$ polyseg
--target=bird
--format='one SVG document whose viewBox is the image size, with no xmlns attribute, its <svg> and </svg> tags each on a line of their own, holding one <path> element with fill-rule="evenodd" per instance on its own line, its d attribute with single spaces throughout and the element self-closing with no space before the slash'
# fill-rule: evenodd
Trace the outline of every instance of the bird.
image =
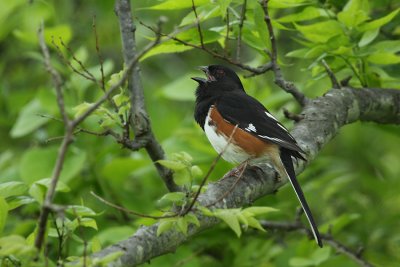
<svg viewBox="0 0 400 267">
<path fill-rule="evenodd" d="M 293 159 L 306 161 L 304 157 L 305 153 L 285 127 L 256 99 L 246 93 L 241 81 L 237 74 L 227 66 L 219 65 L 199 66 L 207 78 L 195 77 L 190 78 L 199 83 L 195 92 L 196 97 L 194 113 L 194 118 L 204 132 L 212 146 L 218 153 L 222 153 L 222 159 L 232 163 L 246 163 L 252 160 L 267 159 L 273 163 L 281 177 L 287 177 L 293 188 L 310 225 L 311 231 L 319 247 L 323 246 L 320 234 L 308 204 L 296 176 L 293 165 Z"/>
</svg>

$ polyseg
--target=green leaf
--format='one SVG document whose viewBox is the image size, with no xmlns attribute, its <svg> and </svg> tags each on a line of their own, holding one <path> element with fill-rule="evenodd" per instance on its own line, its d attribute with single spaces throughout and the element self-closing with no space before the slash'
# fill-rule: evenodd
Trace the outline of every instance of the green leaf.
<svg viewBox="0 0 400 267">
<path fill-rule="evenodd" d="M 20 196 L 12 198 L 11 199 L 11 200 L 6 201 L 8 202 L 9 210 L 12 210 L 19 207 L 23 205 L 29 204 L 35 202 L 35 199 L 27 196 Z"/>
<path fill-rule="evenodd" d="M 193 49 L 193 47 L 187 46 L 177 43 L 173 41 L 168 41 L 160 44 L 152 49 L 141 58 L 141 62 L 142 61 L 152 56 L 168 53 L 178 53 Z"/>
<path fill-rule="evenodd" d="M 213 212 L 207 208 L 203 206 L 198 206 L 197 208 L 201 211 L 203 215 L 208 216 L 214 216 Z"/>
<path fill-rule="evenodd" d="M 244 27 L 242 31 L 242 35 L 243 41 L 251 47 L 259 51 L 264 51 L 266 47 L 266 44 L 262 41 L 257 32 L 249 30 L 247 27 Z"/>
<path fill-rule="evenodd" d="M 27 191 L 28 187 L 25 183 L 19 182 L 8 182 L 0 184 L 0 197 L 6 198 L 12 196 L 18 196 L 23 194 Z"/>
<path fill-rule="evenodd" d="M 93 106 L 93 103 L 83 102 L 85 103 L 82 103 L 72 108 L 72 109 L 75 113 L 74 116 L 75 118 L 79 117 L 85 113 L 89 108 Z"/>
<path fill-rule="evenodd" d="M 344 34 L 341 26 L 340 23 L 334 20 L 328 20 L 326 21 L 320 22 L 308 25 L 300 26 L 302 25 L 295 24 L 296 29 L 300 31 L 304 36 L 305 38 L 314 43 L 325 43 L 331 38 L 338 35 L 343 34 Z"/>
<path fill-rule="evenodd" d="M 165 220 L 161 220 L 158 226 L 157 231 L 157 236 L 159 236 L 165 232 L 171 229 L 175 225 L 175 221 L 168 219 L 163 219 Z"/>
<path fill-rule="evenodd" d="M 187 235 L 187 230 L 188 226 L 187 219 L 184 217 L 179 217 L 176 223 L 177 224 L 177 228 L 185 235 Z"/>
<path fill-rule="evenodd" d="M 80 220 L 76 219 L 78 223 L 79 226 L 92 228 L 96 230 L 98 230 L 97 224 L 95 219 L 91 218 L 81 218 Z"/>
<path fill-rule="evenodd" d="M 193 74 L 189 74 L 191 75 L 185 75 L 176 79 L 172 80 L 172 82 L 168 83 L 164 86 L 162 87 L 160 92 L 161 96 L 171 100 L 180 101 L 194 101 L 195 99 L 195 93 L 196 85 L 194 81 L 189 78 L 197 75 Z"/>
<path fill-rule="evenodd" d="M 237 217 L 240 223 L 245 226 L 246 230 L 248 225 L 248 221 L 247 217 L 243 214 L 241 213 L 243 212 L 239 212 L 238 214 L 237 212 Z"/>
<path fill-rule="evenodd" d="M 36 250 L 34 247 L 29 245 L 24 237 L 16 235 L 12 235 L 8 236 L 5 236 L 0 238 L 0 257 L 4 257 L 5 256 L 7 257 L 11 255 L 23 255 L 28 256 L 26 255 L 30 252 L 35 252 Z"/>
<path fill-rule="evenodd" d="M 94 216 L 97 214 L 93 210 L 85 206 L 77 205 L 69 205 L 66 210 L 66 212 L 75 216 L 85 217 L 86 216 Z"/>
<path fill-rule="evenodd" d="M 265 16 L 262 8 L 261 5 L 256 5 L 254 9 L 254 21 L 255 29 L 257 30 L 259 38 L 262 44 L 264 49 L 270 47 L 269 33 L 265 22 L 264 17 Z"/>
<path fill-rule="evenodd" d="M 190 213 L 186 215 L 185 216 L 188 223 L 191 223 L 197 226 L 198 227 L 200 227 L 200 223 L 197 217 L 195 217 L 197 216 L 191 213 Z"/>
<path fill-rule="evenodd" d="M 243 210 L 243 211 L 254 215 L 255 216 L 268 213 L 270 212 L 274 212 L 278 211 L 277 209 L 269 207 L 250 207 Z"/>
<path fill-rule="evenodd" d="M 192 176 L 196 178 L 198 177 L 202 177 L 203 173 L 199 166 L 195 165 L 193 166 L 192 166 L 190 171 L 191 171 Z"/>
<path fill-rule="evenodd" d="M 51 182 L 51 178 L 46 178 L 33 183 L 29 189 L 29 194 L 37 201 L 41 204 L 42 204 L 45 197 L 45 195 L 49 186 Z M 61 192 L 67 192 L 70 190 L 68 186 L 59 180 L 56 187 L 56 191 Z"/>
<path fill-rule="evenodd" d="M 267 230 L 265 230 L 257 219 L 253 217 L 247 217 L 248 225 L 249 226 L 251 227 L 259 230 L 264 232 Z"/>
<path fill-rule="evenodd" d="M 327 246 L 323 247 L 325 248 L 319 248 L 315 250 L 311 256 L 311 258 L 314 262 L 314 266 L 320 266 L 324 261 L 328 260 L 331 253 L 331 248 Z"/>
<path fill-rule="evenodd" d="M 295 267 L 299 267 L 314 266 L 314 262 L 311 259 L 296 257 L 289 259 L 289 265 Z"/>
<path fill-rule="evenodd" d="M 311 6 L 307 6 L 309 7 L 304 8 L 301 12 L 287 15 L 278 19 L 277 20 L 282 23 L 289 22 L 304 21 L 311 20 L 315 18 L 328 17 L 328 11 L 324 10 L 325 9 L 318 8 Z"/>
<path fill-rule="evenodd" d="M 186 169 L 176 170 L 174 173 L 174 180 L 176 184 L 180 186 L 187 185 L 192 182 L 192 177 L 190 172 L 191 171 L 187 169 L 189 168 L 184 168 Z"/>
<path fill-rule="evenodd" d="M 389 53 L 384 52 L 380 53 L 376 53 L 371 55 L 366 59 L 370 62 L 376 64 L 385 65 L 396 64 L 400 63 L 400 56 L 393 53 Z"/>
<path fill-rule="evenodd" d="M 236 213 L 240 210 L 236 209 L 217 209 L 213 212 L 215 216 L 216 217 L 224 221 L 236 234 L 239 238 L 241 235 L 241 229 Z"/>
<path fill-rule="evenodd" d="M 179 161 L 181 161 L 189 164 L 193 161 L 193 157 L 188 153 L 184 151 L 182 151 L 178 153 L 175 153 L 171 156 L 175 159 Z"/>
<path fill-rule="evenodd" d="M 360 26 L 358 30 L 362 32 L 367 31 L 368 31 L 379 28 L 388 23 L 399 13 L 400 9 L 400 8 L 398 8 L 387 15 L 381 18 L 364 24 Z"/>
<path fill-rule="evenodd" d="M 175 171 L 180 170 L 187 168 L 187 166 L 181 162 L 177 161 L 169 160 L 159 160 L 156 162 L 170 169 Z"/>
<path fill-rule="evenodd" d="M 297 7 L 305 5 L 308 5 L 312 3 L 310 0 L 270 0 L 268 4 L 269 8 L 290 8 Z"/>
<path fill-rule="evenodd" d="M 399 40 L 393 41 L 395 40 L 391 40 L 389 41 L 384 41 L 378 42 L 369 47 L 370 50 L 377 52 L 383 52 L 396 53 L 400 51 L 400 42 Z"/>
<path fill-rule="evenodd" d="M 221 16 L 223 18 L 225 18 L 226 17 L 227 9 L 231 3 L 233 1 L 231 0 L 217 0 L 218 5 L 219 5 Z"/>
<path fill-rule="evenodd" d="M 72 30 L 69 24 L 61 24 L 51 27 L 46 27 L 44 31 L 45 39 L 47 45 L 51 46 L 53 45 L 52 40 L 54 39 L 56 43 L 59 38 L 62 38 L 63 42 L 67 45 L 69 43 L 72 37 Z"/>
<path fill-rule="evenodd" d="M 322 231 L 326 231 L 331 230 L 333 235 L 337 234 L 338 233 L 347 226 L 361 217 L 360 214 L 344 214 L 336 218 L 332 221 L 327 222 L 320 230 Z"/>
<path fill-rule="evenodd" d="M 308 48 L 303 48 L 295 50 L 294 50 L 290 52 L 285 55 L 287 57 L 300 58 L 304 58 L 307 53 L 310 49 Z"/>
<path fill-rule="evenodd" d="M 219 7 L 218 7 L 213 4 L 208 4 L 210 5 L 205 5 L 197 8 L 196 10 L 198 15 L 198 19 L 202 22 L 208 19 L 216 17 L 220 15 L 220 11 Z M 190 11 L 182 20 L 179 26 L 184 26 L 189 24 L 193 24 L 197 22 L 195 15 L 193 11 Z"/>
<path fill-rule="evenodd" d="M 105 266 L 109 263 L 113 263 L 114 262 L 126 253 L 122 252 L 124 251 L 117 251 L 110 253 L 103 257 L 99 258 L 95 258 L 92 263 L 91 266 Z M 79 266 L 84 266 L 84 265 L 83 261 Z M 85 263 L 87 260 L 88 259 L 85 259 Z"/>
<path fill-rule="evenodd" d="M 11 137 L 16 138 L 24 136 L 30 133 L 43 125 L 50 120 L 47 118 L 41 117 L 37 115 L 46 113 L 46 110 L 42 106 L 39 100 L 35 99 L 30 102 L 21 110 L 19 114 L 16 122 L 13 126 L 10 132 Z"/>
<path fill-rule="evenodd" d="M 181 205 L 185 199 L 186 198 L 186 194 L 182 192 L 170 192 L 172 193 L 168 193 L 161 197 L 162 198 L 157 201 L 157 207 L 162 208 L 164 208 L 171 207 L 173 203 L 178 203 L 176 204 Z"/>
<path fill-rule="evenodd" d="M 5 225 L 8 213 L 9 208 L 7 203 L 3 197 L 0 197 L 0 234 L 1 234 Z"/>
<path fill-rule="evenodd" d="M 128 96 L 124 94 L 125 93 L 121 90 L 122 91 L 118 94 L 114 96 L 113 95 L 113 99 L 115 103 L 118 107 L 121 107 L 122 105 L 126 105 L 130 103 L 130 100 Z"/>
<path fill-rule="evenodd" d="M 190 8 L 192 7 L 192 2 L 187 0 L 166 0 L 161 3 L 150 7 L 145 9 L 158 10 L 177 10 L 181 9 Z M 196 7 L 206 4 L 210 1 L 208 0 L 195 0 L 194 3 Z"/>
<path fill-rule="evenodd" d="M 378 36 L 380 28 L 376 28 L 376 29 L 369 30 L 364 32 L 361 39 L 360 40 L 358 44 L 359 47 L 362 47 L 368 45 L 370 43 Z"/>
<path fill-rule="evenodd" d="M 357 26 L 363 22 L 369 19 L 368 15 L 369 13 L 369 4 L 368 0 L 350 0 L 345 6 L 342 12 L 338 13 L 338 20 L 348 27 L 349 28 L 351 28 Z"/>
<path fill-rule="evenodd" d="M 186 194 L 183 192 L 171 192 L 166 194 L 159 200 L 167 200 L 173 202 L 181 201 L 185 199 L 186 198 Z"/>
<path fill-rule="evenodd" d="M 102 248 L 101 242 L 100 242 L 99 238 L 97 238 L 96 236 L 92 238 L 90 242 L 91 244 L 91 252 L 94 253 L 95 253 L 101 250 Z"/>
<path fill-rule="evenodd" d="M 19 165 L 19 172 L 23 181 L 24 181 L 28 184 L 30 184 L 41 178 L 46 177 L 50 177 L 52 174 L 57 155 L 58 147 L 47 147 L 45 148 L 33 148 L 27 151 L 22 157 L 21 161 Z M 61 173 L 60 180 L 67 182 L 73 178 L 82 170 L 85 165 L 86 159 L 86 152 L 78 149 L 73 149 L 75 150 L 70 150 L 67 154 L 65 162 Z"/>
</svg>

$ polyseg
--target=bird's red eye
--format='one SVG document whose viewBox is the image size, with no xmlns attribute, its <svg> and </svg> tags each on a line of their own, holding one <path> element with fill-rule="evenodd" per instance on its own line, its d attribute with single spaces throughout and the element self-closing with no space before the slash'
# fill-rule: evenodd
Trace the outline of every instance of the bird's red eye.
<svg viewBox="0 0 400 267">
<path fill-rule="evenodd" d="M 225 74 L 224 71 L 225 70 L 219 69 L 217 71 L 218 76 L 223 76 Z"/>
</svg>

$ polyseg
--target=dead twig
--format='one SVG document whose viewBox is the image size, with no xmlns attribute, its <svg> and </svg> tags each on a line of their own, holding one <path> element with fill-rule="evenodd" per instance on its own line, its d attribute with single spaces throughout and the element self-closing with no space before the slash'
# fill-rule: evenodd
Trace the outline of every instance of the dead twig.
<svg viewBox="0 0 400 267">
<path fill-rule="evenodd" d="M 192 9 L 194 13 L 196 19 L 196 23 L 199 36 L 201 46 L 202 48 L 206 47 L 204 45 L 203 36 L 200 24 L 200 19 L 199 19 L 197 11 L 194 0 L 192 0 Z"/>
<path fill-rule="evenodd" d="M 278 63 L 278 57 L 276 39 L 273 28 L 268 8 L 268 0 L 264 0 L 259 4 L 261 4 L 264 12 L 264 20 L 267 26 L 270 37 L 271 47 L 270 58 L 271 56 L 272 67 L 275 77 L 275 83 L 285 91 L 291 94 L 298 102 L 301 106 L 305 106 L 309 100 L 304 94 L 300 92 L 296 86 L 291 82 L 286 81 L 283 76 L 282 72 Z"/>
<path fill-rule="evenodd" d="M 323 58 L 321 61 L 321 62 L 325 69 L 331 81 L 332 87 L 333 88 L 337 89 L 341 89 L 341 86 L 337 79 L 335 75 L 327 63 Z"/>
<path fill-rule="evenodd" d="M 246 11 L 247 4 L 247 0 L 244 0 L 242 6 L 239 23 L 239 28 L 237 41 L 236 54 L 236 61 L 240 61 L 241 50 L 242 40 L 242 29 L 244 24 Z"/>
</svg>

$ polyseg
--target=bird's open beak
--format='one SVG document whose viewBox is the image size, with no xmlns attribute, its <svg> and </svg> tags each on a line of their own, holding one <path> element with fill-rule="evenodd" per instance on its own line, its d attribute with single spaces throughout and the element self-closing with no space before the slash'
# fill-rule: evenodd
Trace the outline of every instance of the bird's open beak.
<svg viewBox="0 0 400 267">
<path fill-rule="evenodd" d="M 205 73 L 206 77 L 207 77 L 207 81 L 216 81 L 215 77 L 214 76 L 210 74 L 208 66 L 199 66 L 198 68 Z"/>
<path fill-rule="evenodd" d="M 200 84 L 208 82 L 207 81 L 207 79 L 199 77 L 191 77 L 191 79 L 199 83 Z"/>
</svg>

